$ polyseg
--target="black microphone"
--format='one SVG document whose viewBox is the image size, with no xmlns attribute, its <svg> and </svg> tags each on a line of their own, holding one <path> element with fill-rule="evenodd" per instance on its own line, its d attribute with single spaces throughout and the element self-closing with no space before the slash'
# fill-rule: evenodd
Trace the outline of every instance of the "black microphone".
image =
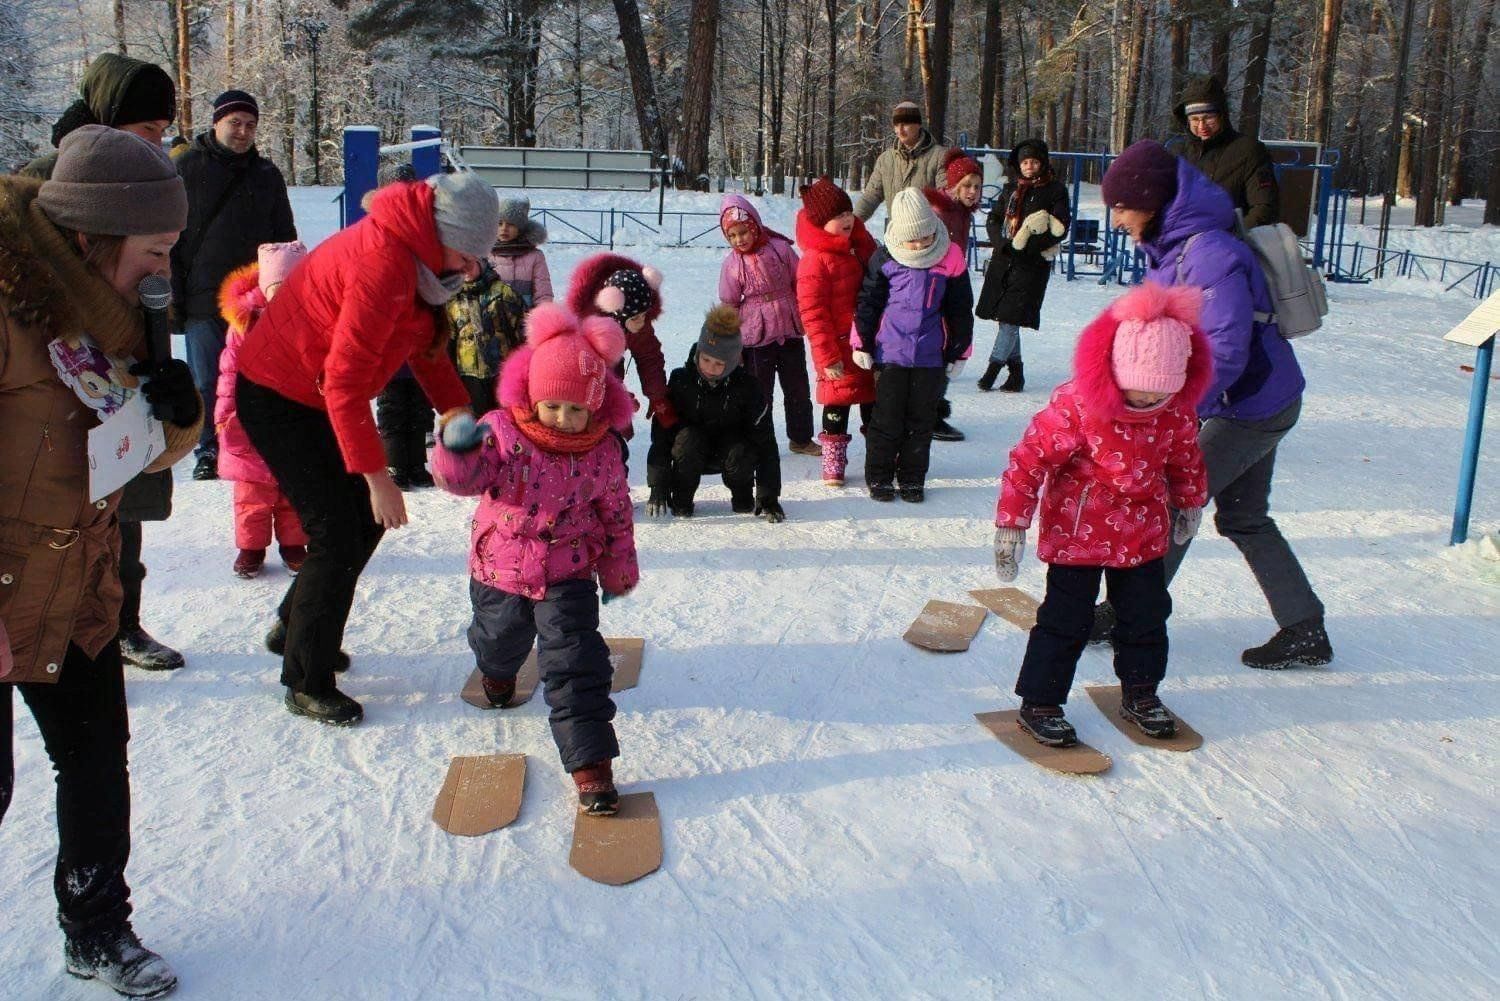
<svg viewBox="0 0 1500 1001">
<path fill-rule="evenodd" d="M 158 367 L 171 359 L 171 330 L 168 311 L 172 296 L 171 284 L 167 279 L 159 275 L 152 274 L 145 277 L 138 284 L 137 291 L 145 323 L 147 347 L 147 356 L 153 368 Z"/>
</svg>

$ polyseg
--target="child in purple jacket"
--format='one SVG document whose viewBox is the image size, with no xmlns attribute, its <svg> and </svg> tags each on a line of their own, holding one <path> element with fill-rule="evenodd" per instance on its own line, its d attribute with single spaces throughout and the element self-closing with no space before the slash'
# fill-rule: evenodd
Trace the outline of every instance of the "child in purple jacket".
<svg viewBox="0 0 1500 1001">
<path fill-rule="evenodd" d="M 733 194 L 724 197 L 720 216 L 721 228 L 733 252 L 722 263 L 719 287 L 719 299 L 739 312 L 744 366 L 755 379 L 768 408 L 774 401 L 774 386 L 779 375 L 783 393 L 786 430 L 792 453 L 821 456 L 821 446 L 813 440 L 813 417 L 804 338 L 796 294 L 796 281 L 799 259 L 788 238 L 764 226 L 755 207 L 741 195 Z"/>
<path fill-rule="evenodd" d="M 627 426 L 633 413 L 629 394 L 611 369 L 626 348 L 623 333 L 613 320 L 599 316 L 579 320 L 559 304 L 543 304 L 527 315 L 527 344 L 514 351 L 502 367 L 498 407 L 477 422 L 466 411 L 446 424 L 432 462 L 439 485 L 457 496 L 482 496 L 472 527 L 470 592 L 474 615 L 468 634 L 490 704 L 506 708 L 515 693 L 515 677 L 535 643 L 554 738 L 564 766 L 576 782 L 581 810 L 595 815 L 616 813 L 618 798 L 612 779 L 612 759 L 619 755 L 610 696 L 612 673 L 609 651 L 599 632 L 599 587 L 607 600 L 628 594 L 638 581 L 631 501 L 620 442 L 611 432 Z"/>
<path fill-rule="evenodd" d="M 884 247 L 870 259 L 856 305 L 853 361 L 862 368 L 877 370 L 875 409 L 867 428 L 866 479 L 870 496 L 880 502 L 894 501 L 899 486 L 901 500 L 917 504 L 924 499 L 932 436 L 948 379 L 958 376 L 973 335 L 972 297 L 963 250 L 951 243 L 948 233 L 919 189 L 908 187 L 891 199 Z"/>
</svg>

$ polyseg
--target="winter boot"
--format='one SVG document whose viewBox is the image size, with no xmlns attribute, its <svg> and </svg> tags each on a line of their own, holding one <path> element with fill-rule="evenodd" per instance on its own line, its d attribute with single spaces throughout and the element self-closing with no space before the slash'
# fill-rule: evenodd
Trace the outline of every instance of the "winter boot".
<svg viewBox="0 0 1500 1001">
<path fill-rule="evenodd" d="M 1067 747 L 1077 743 L 1076 731 L 1066 719 L 1062 707 L 1054 705 L 1044 705 L 1023 701 L 1017 719 L 1018 725 L 1040 743 L 1054 747 Z"/>
<path fill-rule="evenodd" d="M 387 469 L 395 486 L 404 492 L 411 489 L 411 483 L 407 472 L 394 466 Z"/>
<path fill-rule="evenodd" d="M 1110 602 L 1106 600 L 1097 604 L 1094 609 L 1094 616 L 1088 640 L 1089 644 L 1097 644 L 1110 643 L 1112 631 L 1117 622 L 1117 616 Z"/>
<path fill-rule="evenodd" d="M 896 499 L 897 491 L 891 483 L 873 483 L 868 486 L 869 496 L 874 500 L 883 503 L 892 502 Z"/>
<path fill-rule="evenodd" d="M 147 670 L 160 671 L 176 670 L 185 666 L 185 659 L 181 653 L 158 642 L 143 629 L 137 628 L 122 631 L 118 634 L 122 658 L 126 664 Z"/>
<path fill-rule="evenodd" d="M 1001 363 L 990 361 L 987 366 L 985 371 L 976 384 L 981 392 L 989 392 L 994 389 L 996 380 L 1000 372 L 1005 366 Z"/>
<path fill-rule="evenodd" d="M 1308 666 L 1320 666 L 1328 664 L 1333 659 L 1333 652 L 1321 616 L 1280 629 L 1266 644 L 1243 651 L 1242 662 L 1247 666 L 1260 669 L 1277 670 L 1299 665 Z"/>
<path fill-rule="evenodd" d="M 612 815 L 617 812 L 619 799 L 612 777 L 612 761 L 606 760 L 587 765 L 573 772 L 572 776 L 578 791 L 579 811 L 591 815 Z"/>
<path fill-rule="evenodd" d="M 516 682 L 514 678 L 503 680 L 493 679 L 481 672 L 481 683 L 485 695 L 491 705 L 500 708 L 506 708 L 513 698 L 516 690 Z"/>
<path fill-rule="evenodd" d="M 733 491 L 731 499 L 732 511 L 737 514 L 745 514 L 752 513 L 755 507 L 754 498 L 750 491 Z"/>
<path fill-rule="evenodd" d="M 823 482 L 830 487 L 844 487 L 847 464 L 847 451 L 851 436 L 847 434 L 835 434 L 824 432 L 819 435 L 822 446 L 822 468 Z"/>
<path fill-rule="evenodd" d="M 287 628 L 285 622 L 278 619 L 276 623 L 267 634 L 264 641 L 267 650 L 278 657 L 284 655 L 287 633 Z M 336 655 L 334 663 L 335 672 L 342 673 L 349 669 L 351 662 L 350 655 L 340 649 Z"/>
<path fill-rule="evenodd" d="M 302 545 L 290 546 L 279 546 L 279 554 L 287 570 L 294 576 L 300 572 L 307 557 L 307 547 Z"/>
<path fill-rule="evenodd" d="M 233 572 L 238 576 L 245 579 L 253 579 L 259 574 L 263 567 L 266 555 L 266 549 L 240 549 L 233 565 Z"/>
<path fill-rule="evenodd" d="M 285 707 L 295 715 L 303 716 L 325 724 L 336 726 L 352 726 L 362 720 L 363 715 L 362 706 L 356 701 L 335 688 L 324 694 L 296 692 L 288 687 L 284 700 Z"/>
<path fill-rule="evenodd" d="M 1175 719 L 1157 696 L 1154 685 L 1122 686 L 1121 716 L 1133 724 L 1147 736 L 1157 739 L 1168 739 L 1175 735 Z"/>
<path fill-rule="evenodd" d="M 67 938 L 64 948 L 65 967 L 68 974 L 79 979 L 96 979 L 122 996 L 133 998 L 159 998 L 171 993 L 177 985 L 177 977 L 166 961 L 160 956 L 144 948 L 128 923 L 109 931 L 82 938 Z"/>
<path fill-rule="evenodd" d="M 192 478 L 197 481 L 209 481 L 218 479 L 217 464 L 217 454 L 210 452 L 203 452 L 199 456 L 192 472 Z"/>
<path fill-rule="evenodd" d="M 966 439 L 965 433 L 954 427 L 945 419 L 939 419 L 934 426 L 932 437 L 933 441 L 954 442 L 960 442 Z"/>
<path fill-rule="evenodd" d="M 925 493 L 924 486 L 920 484 L 914 485 L 901 485 L 899 488 L 899 495 L 901 500 L 908 503 L 922 503 L 925 499 Z"/>
<path fill-rule="evenodd" d="M 670 508 L 667 491 L 659 486 L 652 486 L 650 490 L 645 509 L 645 513 L 649 516 L 654 517 L 668 512 Z"/>
<path fill-rule="evenodd" d="M 1009 372 L 1006 381 L 999 387 L 1001 391 L 1018 393 L 1024 390 L 1024 370 L 1022 361 L 1016 360 L 1008 363 Z"/>
<path fill-rule="evenodd" d="M 819 444 L 812 441 L 805 441 L 803 442 L 793 442 L 789 444 L 789 450 L 791 453 L 811 456 L 821 456 L 823 451 Z"/>
<path fill-rule="evenodd" d="M 435 486 L 435 480 L 425 466 L 415 466 L 407 471 L 406 476 L 411 489 L 420 489 L 431 488 Z"/>
</svg>

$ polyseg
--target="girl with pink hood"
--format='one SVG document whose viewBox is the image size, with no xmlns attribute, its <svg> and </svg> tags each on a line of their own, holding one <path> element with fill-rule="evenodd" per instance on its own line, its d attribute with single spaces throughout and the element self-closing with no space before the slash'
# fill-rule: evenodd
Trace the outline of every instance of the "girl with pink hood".
<svg viewBox="0 0 1500 1001">
<path fill-rule="evenodd" d="M 1198 439 L 1196 404 L 1213 377 L 1210 349 L 1199 324 L 1201 291 L 1147 283 L 1118 299 L 1083 331 L 1076 348 L 1073 379 L 1057 387 L 1013 451 L 1001 480 L 994 547 L 997 574 L 1003 582 L 1015 580 L 1032 516 L 1041 507 L 1037 554 L 1048 566 L 1046 593 L 1031 633 L 1015 690 L 1022 700 L 1018 724 L 1042 744 L 1067 747 L 1078 740 L 1062 709 L 1093 622 L 1093 608 L 1102 575 L 1119 618 L 1114 628 L 1115 670 L 1122 683 L 1122 715 L 1150 737 L 1166 739 L 1175 733 L 1175 719 L 1156 694 L 1168 664 L 1167 620 L 1171 610 L 1163 559 L 1171 542 L 1184 543 L 1196 533 L 1207 494 L 1207 478 Z"/>
<path fill-rule="evenodd" d="M 613 725 L 611 656 L 599 632 L 599 588 L 607 601 L 628 594 L 639 581 L 631 501 L 619 432 L 630 424 L 632 399 L 612 369 L 625 351 L 625 337 L 615 320 L 596 316 L 580 320 L 560 304 L 542 304 L 527 316 L 527 342 L 505 361 L 500 380 L 499 407 L 476 422 L 467 412 L 448 422 L 432 457 L 437 484 L 455 495 L 482 497 L 473 522 L 470 562 L 473 619 L 467 635 L 492 706 L 508 708 L 515 691 L 515 677 L 535 643 L 553 733 L 564 767 L 574 778 L 583 812 L 612 815 L 618 804 L 610 763 L 620 753 Z"/>
</svg>

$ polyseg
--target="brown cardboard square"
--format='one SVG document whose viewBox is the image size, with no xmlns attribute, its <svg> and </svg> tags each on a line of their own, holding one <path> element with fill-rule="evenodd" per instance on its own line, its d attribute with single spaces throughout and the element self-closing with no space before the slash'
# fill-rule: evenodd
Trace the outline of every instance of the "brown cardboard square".
<svg viewBox="0 0 1500 1001">
<path fill-rule="evenodd" d="M 635 687 L 638 683 L 643 663 L 644 638 L 619 638 L 605 638 L 610 654 L 610 658 L 613 671 L 612 692 L 618 692 Z"/>
<path fill-rule="evenodd" d="M 1041 744 L 1019 727 L 1017 710 L 1005 710 L 976 714 L 976 719 L 1001 742 L 1025 758 L 1050 769 L 1069 774 L 1099 774 L 1108 770 L 1112 763 L 1110 757 L 1081 742 L 1070 747 L 1060 748 Z"/>
<path fill-rule="evenodd" d="M 1021 629 L 1029 631 L 1035 624 L 1039 602 L 1031 595 L 1020 589 L 1012 587 L 999 588 L 969 591 L 970 595 L 991 611 Z"/>
<path fill-rule="evenodd" d="M 986 613 L 985 609 L 978 606 L 933 600 L 928 603 L 903 636 L 906 641 L 922 648 L 938 652 L 959 652 L 967 650 L 981 627 Z"/>
<path fill-rule="evenodd" d="M 1189 751 L 1199 748 L 1203 743 L 1203 737 L 1173 712 L 1176 723 L 1176 732 L 1172 738 L 1160 739 L 1149 737 L 1121 715 L 1122 688 L 1117 686 L 1086 686 L 1086 692 L 1101 712 L 1122 732 L 1134 742 L 1143 746 L 1176 751 Z"/>
<path fill-rule="evenodd" d="M 592 880 L 610 885 L 624 885 L 639 879 L 660 868 L 663 858 L 660 819 L 653 792 L 620 795 L 619 812 L 612 816 L 594 816 L 577 812 L 569 863 L 575 870 Z"/>
<path fill-rule="evenodd" d="M 515 708 L 529 701 L 538 685 L 539 675 L 536 652 L 534 649 L 528 656 L 516 678 L 516 690 L 511 700 L 503 708 Z M 466 703 L 483 710 L 499 708 L 490 703 L 482 688 L 480 671 L 475 668 L 461 691 L 461 697 Z"/>
<path fill-rule="evenodd" d="M 433 820 L 448 833 L 463 836 L 481 836 L 511 824 L 519 814 L 524 787 L 525 755 L 513 754 L 453 758 L 433 810 Z"/>
</svg>

